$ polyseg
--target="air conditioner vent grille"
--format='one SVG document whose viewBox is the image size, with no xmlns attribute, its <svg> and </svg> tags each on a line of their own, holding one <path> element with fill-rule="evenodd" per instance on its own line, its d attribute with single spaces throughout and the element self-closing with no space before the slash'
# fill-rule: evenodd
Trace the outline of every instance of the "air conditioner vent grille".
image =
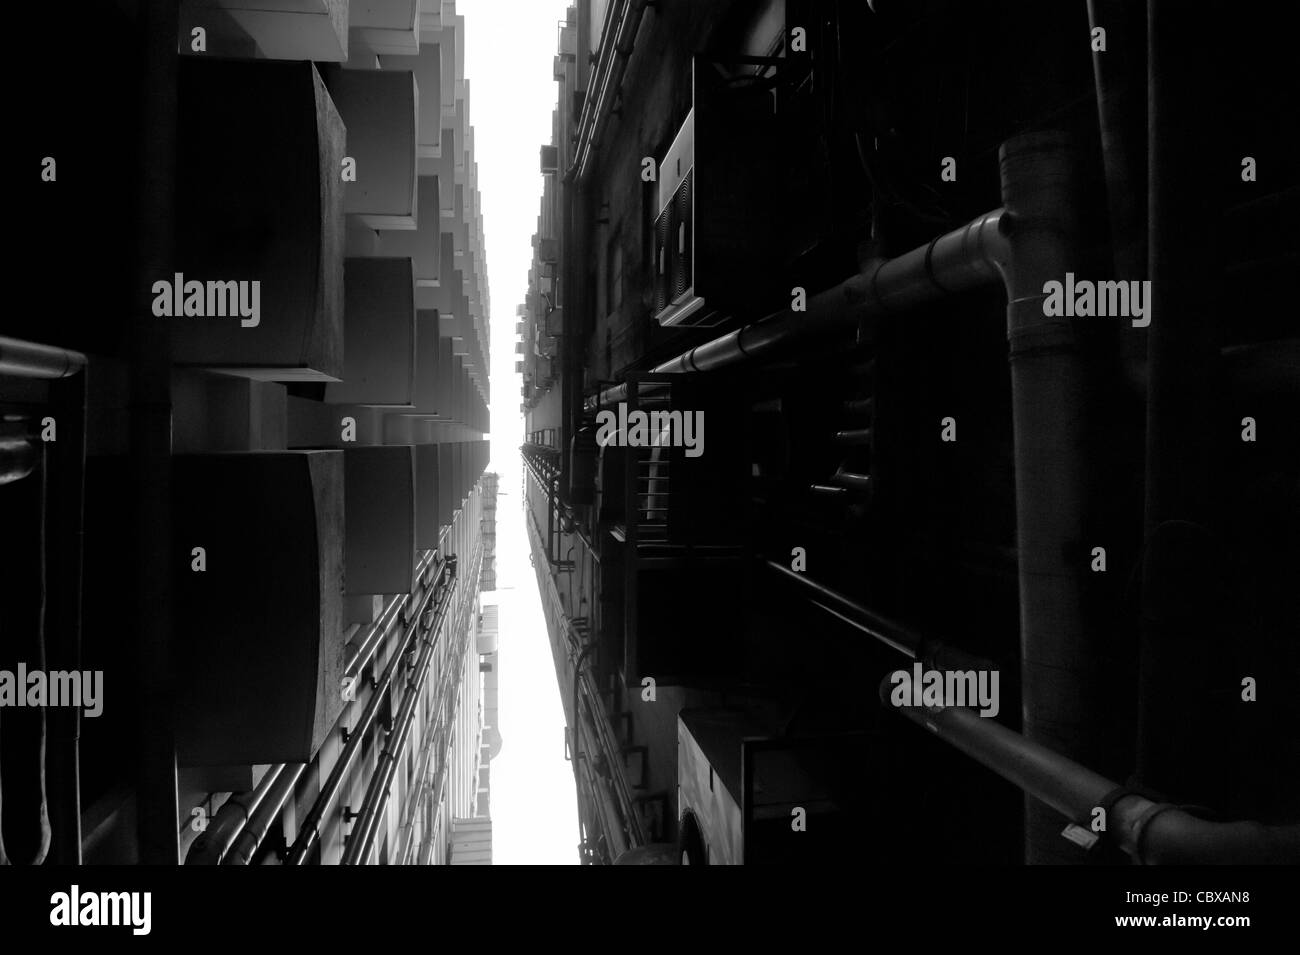
<svg viewBox="0 0 1300 955">
<path fill-rule="evenodd" d="M 672 255 L 674 261 L 672 291 L 672 300 L 676 301 L 692 287 L 693 274 L 693 234 L 694 228 L 692 187 L 693 181 L 693 170 L 687 172 L 674 197 L 672 207 L 674 211 L 674 228 Z"/>
</svg>

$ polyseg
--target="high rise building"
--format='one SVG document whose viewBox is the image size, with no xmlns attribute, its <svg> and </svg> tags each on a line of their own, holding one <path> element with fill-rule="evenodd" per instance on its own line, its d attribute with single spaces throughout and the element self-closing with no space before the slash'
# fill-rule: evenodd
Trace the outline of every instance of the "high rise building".
<svg viewBox="0 0 1300 955">
<path fill-rule="evenodd" d="M 559 99 L 539 161 L 545 182 L 516 342 L 524 411 L 525 511 L 569 733 L 585 861 L 874 863 L 1272 861 L 1300 858 L 1296 800 L 1300 530 L 1300 379 L 1292 295 L 1300 94 L 1266 4 L 1083 2 L 576 0 L 561 26 L 552 71 Z M 1219 828 L 1206 817 L 1259 822 Z"/>
<path fill-rule="evenodd" d="M 31 172 L 30 226 L 19 268 L 36 287 L 83 289 L 85 308 L 13 309 L 0 322 L 0 520 L 5 528 L 0 589 L 0 685 L 21 673 L 55 680 L 63 696 L 46 707 L 0 693 L 4 823 L 0 857 L 16 863 L 365 864 L 449 863 L 460 819 L 486 817 L 480 590 L 492 589 L 496 482 L 488 467 L 490 306 L 462 16 L 439 0 L 210 0 L 89 4 L 71 31 L 62 8 L 25 8 L 17 25 L 27 35 L 71 34 L 65 55 L 90 69 L 47 78 L 14 119 Z"/>
</svg>

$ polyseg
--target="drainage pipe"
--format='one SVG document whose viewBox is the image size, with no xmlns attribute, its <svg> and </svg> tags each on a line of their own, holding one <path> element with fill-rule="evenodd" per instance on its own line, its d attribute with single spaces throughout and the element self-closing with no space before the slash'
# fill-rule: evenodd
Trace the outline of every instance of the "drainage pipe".
<svg viewBox="0 0 1300 955">
<path fill-rule="evenodd" d="M 808 592 L 811 599 L 823 600 L 832 605 L 831 610 L 881 643 L 913 659 L 919 659 L 922 654 L 924 641 L 920 636 L 894 621 L 880 615 L 777 561 L 767 560 L 765 565 L 780 577 Z"/>
<path fill-rule="evenodd" d="M 357 725 L 348 735 L 345 745 L 312 807 L 302 823 L 297 838 L 287 854 L 286 865 L 301 865 L 321 839 L 320 826 L 326 814 L 340 794 L 344 780 L 360 753 L 363 741 L 373 727 L 382 702 L 392 683 L 399 666 L 416 644 L 420 629 L 420 618 L 439 592 L 439 588 L 429 587 L 413 620 L 405 629 L 401 643 L 375 687 Z M 453 578 L 455 573 L 453 567 L 448 567 L 447 571 Z"/>
<path fill-rule="evenodd" d="M 0 580 L 6 581 L 0 600 L 0 666 L 21 668 L 24 660 L 32 670 L 51 668 L 47 659 L 48 613 L 57 596 L 52 590 L 49 531 L 59 509 L 50 496 L 49 444 L 29 444 L 25 435 L 15 437 L 27 450 L 19 475 L 30 468 L 35 477 L 19 481 L 6 493 L 5 546 L 0 556 Z M 76 709 L 37 707 L 0 710 L 0 775 L 3 779 L 3 819 L 9 840 L 0 832 L 0 865 L 40 865 L 46 861 L 52 839 L 46 771 L 50 714 Z M 16 689 L 20 700 L 28 689 L 21 681 Z"/>
<path fill-rule="evenodd" d="M 45 604 L 45 666 L 74 673 L 82 668 L 82 611 L 83 539 L 85 535 L 86 438 L 86 372 L 50 382 L 51 411 L 59 416 L 60 436 L 56 443 L 48 444 L 45 501 L 49 523 L 45 567 L 48 594 Z M 82 712 L 80 707 L 56 707 L 47 712 L 47 746 L 45 750 L 45 783 L 48 791 L 51 844 L 45 862 L 55 865 L 82 865 L 81 781 L 81 738 Z"/>
<path fill-rule="evenodd" d="M 86 356 L 82 353 L 7 337 L 0 336 L 0 376 L 50 379 L 64 378 L 79 373 L 87 364 Z"/>
<path fill-rule="evenodd" d="M 1021 642 L 1022 729 L 1026 738 L 1088 764 L 1104 763 L 1115 748 L 1096 731 L 1098 716 L 1111 708 L 1104 658 L 1084 621 L 1086 471 L 1084 362 L 1077 347 L 1071 318 L 1044 316 L 1044 281 L 1064 279 L 1066 271 L 1079 270 L 1076 211 L 1080 203 L 1071 143 L 1062 134 L 1040 132 L 1004 143 L 1000 155 L 1003 201 L 1015 225 L 1009 237 L 1011 267 L 1005 270 L 1012 392 Z M 1026 862 L 1068 862 L 1078 857 L 1059 836 L 1056 819 L 1036 801 L 1026 801 Z"/>
<path fill-rule="evenodd" d="M 348 838 L 342 859 L 344 865 L 360 864 L 369 858 L 390 792 L 399 757 L 403 753 L 412 728 L 417 705 L 429 675 L 431 662 L 451 601 L 449 592 L 436 609 L 434 618 L 425 630 L 424 648 L 415 664 L 415 680 L 406 690 L 395 718 L 393 731 L 389 734 L 366 792 L 357 822 Z"/>
<path fill-rule="evenodd" d="M 40 555 L 42 584 L 39 657 L 48 669 L 76 672 L 81 669 L 82 552 L 87 398 L 86 382 L 87 358 L 81 353 L 0 336 L 0 375 L 50 380 L 48 409 L 59 429 L 59 441 L 40 446 L 23 435 L 0 435 L 0 485 L 24 477 L 35 469 L 42 459 L 42 551 Z M 74 866 L 82 863 L 79 744 L 82 709 L 68 706 L 44 711 L 36 787 L 40 800 L 41 848 L 31 861 Z M 0 859 L 6 855 L 0 838 Z"/>
<path fill-rule="evenodd" d="M 972 655 L 938 640 L 928 639 L 897 622 L 881 615 L 778 561 L 766 560 L 765 565 L 780 577 L 806 591 L 810 603 L 882 644 L 914 660 L 919 660 L 941 670 L 996 670 L 1000 672 L 1004 669 L 993 661 Z"/>
<path fill-rule="evenodd" d="M 1092 717 L 1106 708 L 1101 658 L 1083 624 L 1084 437 L 1084 374 L 1070 319 L 1043 315 L 1044 284 L 1078 268 L 1077 188 L 1071 145 L 1064 135 L 1049 132 L 1023 135 L 1005 143 L 1000 151 L 1003 207 L 897 258 L 870 264 L 863 272 L 809 300 L 806 312 L 785 311 L 702 344 L 653 369 L 663 373 L 703 372 L 769 358 L 809 340 L 857 329 L 868 340 L 880 320 L 1001 279 L 1007 292 L 1007 329 L 1012 387 L 1024 730 L 1029 739 L 1051 745 L 1072 757 L 1096 762 L 1107 742 L 1096 735 Z M 1028 861 L 1048 861 L 1064 851 L 1049 819 L 1035 802 L 1026 804 Z M 626 384 L 605 391 L 588 404 L 618 402 L 626 396 Z"/>
<path fill-rule="evenodd" d="M 419 760 L 414 776 L 419 782 L 408 802 L 405 821 L 400 825 L 403 832 L 401 844 L 394 858 L 400 861 L 405 860 L 412 851 L 415 830 L 414 823 L 424 806 L 426 795 L 431 792 L 433 780 L 427 771 L 435 750 L 435 744 L 439 742 L 440 719 L 439 714 L 435 714 L 428 719 L 424 730 L 425 738 L 422 744 Z M 434 700 L 445 700 L 450 693 L 448 676 L 443 674 L 441 681 L 435 689 Z"/>
<path fill-rule="evenodd" d="M 867 335 L 873 331 L 875 322 L 893 313 L 905 312 L 958 293 L 990 285 L 1001 279 L 1008 264 L 1010 220 L 1000 208 L 903 255 L 889 260 L 873 260 L 864 270 L 840 284 L 809 298 L 805 312 L 786 310 L 703 343 L 650 370 L 654 374 L 712 371 L 744 363 L 763 360 L 802 344 L 840 334 L 845 336 L 862 324 Z M 626 400 L 629 386 L 625 383 L 613 386 L 586 401 L 588 409 Z"/>
<path fill-rule="evenodd" d="M 592 747 L 601 751 L 609 767 L 608 787 L 613 791 L 612 797 L 603 785 L 596 791 L 607 815 L 612 812 L 619 823 L 617 834 L 619 841 L 625 843 L 625 847 L 635 847 L 645 842 L 645 834 L 630 794 L 624 770 L 621 749 L 611 730 L 608 718 L 600 704 L 600 696 L 590 675 L 589 668 L 581 674 L 591 720 L 585 728 Z M 585 727 L 578 721 L 579 733 Z M 589 748 L 587 763 L 591 764 Z"/>
<path fill-rule="evenodd" d="M 596 144 L 611 112 L 609 104 L 614 93 L 621 84 L 645 10 L 650 5 L 649 0 L 623 0 L 619 7 L 608 15 L 602 37 L 596 74 L 597 87 L 593 100 L 584 108 L 578 132 L 578 141 L 574 160 L 565 178 L 572 182 L 581 179 L 585 174 Z"/>
<path fill-rule="evenodd" d="M 624 839 L 622 827 L 614 827 L 613 822 L 621 815 L 611 803 L 610 796 L 599 778 L 590 773 L 592 754 L 584 740 L 584 724 L 581 705 L 582 669 L 588 656 L 599 645 L 593 641 L 580 652 L 574 667 L 573 686 L 573 744 L 572 763 L 576 782 L 581 790 L 580 766 L 585 759 L 588 786 L 598 805 L 597 811 L 607 839 L 616 844 Z M 593 737 L 597 734 L 592 734 L 592 747 L 599 748 L 599 741 Z M 610 765 L 611 773 L 617 771 L 616 766 Z M 592 713 L 593 722 L 600 717 Z"/>
<path fill-rule="evenodd" d="M 267 794 L 260 800 L 242 829 L 236 834 L 222 860 L 222 865 L 248 865 L 254 859 L 270 827 L 280 815 L 307 767 L 305 763 L 284 765 Z"/>
<path fill-rule="evenodd" d="M 417 681 L 415 686 L 408 689 L 394 723 L 397 729 L 390 732 L 388 739 L 393 740 L 393 731 L 399 735 L 395 744 L 386 745 L 368 785 L 358 823 L 354 827 L 342 860 L 343 864 L 357 864 L 369 858 L 379 823 L 391 792 L 391 785 L 397 762 L 401 758 L 414 718 L 415 708 L 432 667 L 432 658 L 438 646 L 438 636 L 454 598 L 454 592 L 447 591 L 427 628 L 426 648 L 416 663 Z M 468 649 L 468 621 L 459 618 L 452 628 L 464 634 L 452 655 L 463 661 Z M 452 673 L 463 675 L 463 666 L 444 674 L 434 699 L 444 701 Z M 482 567 L 482 548 L 475 554 L 471 579 L 477 579 Z M 432 738 L 423 747 L 420 775 L 422 775 L 434 742 Z M 412 801 L 410 822 L 418 810 L 423 791 L 423 784 Z M 425 732 L 434 733 L 436 720 L 430 720 Z M 406 845 L 395 858 L 404 859 Z M 460 612 L 463 618 L 471 605 Z M 459 699 L 459 681 L 455 697 Z M 450 733 L 446 744 L 451 742 Z"/>
<path fill-rule="evenodd" d="M 270 767 L 253 790 L 231 795 L 221 807 L 203 832 L 192 844 L 185 859 L 185 865 L 219 865 L 233 842 L 279 779 L 285 768 L 285 764 L 277 764 Z"/>
<path fill-rule="evenodd" d="M 365 636 L 349 654 L 344 664 L 343 673 L 344 678 L 356 678 L 373 658 L 379 647 L 386 642 L 410 599 L 409 595 L 396 595 L 391 598 L 378 619 L 371 624 Z M 416 583 L 422 582 L 428 570 L 437 560 L 435 551 L 428 551 L 419 561 L 415 574 Z M 440 586 L 447 562 L 441 561 L 433 581 L 426 586 L 436 588 Z"/>
<path fill-rule="evenodd" d="M 1112 259 L 1115 278 L 1124 281 L 1147 279 L 1147 238 L 1146 101 L 1145 46 L 1146 16 L 1143 6 L 1128 0 L 1086 0 L 1090 29 L 1103 28 L 1109 37 L 1117 38 L 1109 50 L 1092 52 L 1101 149 L 1108 204 Z M 1125 323 L 1118 329 L 1121 364 L 1130 387 L 1139 393 L 1145 388 L 1147 331 Z"/>
<path fill-rule="evenodd" d="M 287 764 L 279 764 L 268 771 L 254 792 L 243 797 L 231 797 L 218 813 L 204 834 L 193 843 L 185 864 L 247 864 L 256 853 L 271 823 L 279 814 L 306 766 L 300 763 L 282 780 Z M 355 677 L 369 662 L 391 632 L 409 597 L 395 596 L 386 607 L 379 620 L 373 624 L 367 637 L 345 662 L 344 675 Z M 429 551 L 418 563 L 416 578 L 421 579 L 436 559 L 434 551 Z M 431 587 L 438 587 L 446 565 L 443 561 Z"/>
<path fill-rule="evenodd" d="M 889 699 L 899 684 L 910 687 L 911 673 L 896 670 L 881 681 L 879 693 L 882 705 L 906 717 L 1015 785 L 1050 812 L 1059 831 L 1061 815 L 1090 832 L 1097 807 L 1106 810 L 1105 836 L 1140 864 L 1293 864 L 1300 855 L 1300 825 L 1270 826 L 1254 822 L 1215 823 L 1198 817 L 1185 809 L 1136 794 L 1083 766 L 965 707 L 894 707 Z"/>
<path fill-rule="evenodd" d="M 585 762 L 589 789 L 598 805 L 597 810 L 608 839 L 617 840 L 621 852 L 629 840 L 634 847 L 645 842 L 644 832 L 627 788 L 623 772 L 620 747 L 609 729 L 608 719 L 599 703 L 600 695 L 590 675 L 590 667 L 586 667 L 588 655 L 599 647 L 593 640 L 579 652 L 573 669 L 571 750 L 575 783 L 582 792 L 582 780 L 579 763 Z M 567 615 L 560 606 L 558 592 L 550 576 L 546 575 L 545 595 L 556 609 L 560 627 L 575 648 L 580 642 L 579 635 L 573 631 Z M 609 768 L 611 794 L 599 777 L 593 777 L 590 772 L 593 755 L 598 752 L 604 756 Z M 585 689 L 590 720 L 583 719 L 582 696 Z M 543 579 L 539 569 L 539 587 Z M 618 820 L 617 828 L 610 820 Z"/>
</svg>

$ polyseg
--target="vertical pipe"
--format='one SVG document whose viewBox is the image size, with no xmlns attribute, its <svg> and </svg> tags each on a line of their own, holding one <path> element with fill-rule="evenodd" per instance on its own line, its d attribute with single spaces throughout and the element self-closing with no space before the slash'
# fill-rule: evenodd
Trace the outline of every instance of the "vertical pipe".
<svg viewBox="0 0 1300 955">
<path fill-rule="evenodd" d="M 1128 281 L 1146 276 L 1147 243 L 1146 224 L 1147 179 L 1145 165 L 1145 12 L 1129 0 L 1088 0 L 1089 27 L 1106 29 L 1110 44 L 1106 50 L 1092 52 L 1104 173 L 1107 188 L 1114 266 L 1117 277 Z"/>
<path fill-rule="evenodd" d="M 1009 359 L 1011 364 L 1021 631 L 1021 679 L 1024 736 L 1084 764 L 1093 764 L 1101 743 L 1089 729 L 1089 719 L 1106 708 L 1099 660 L 1084 622 L 1083 603 L 1085 481 L 1083 366 L 1070 318 L 1044 316 L 1044 281 L 1064 279 L 1065 271 L 1077 269 L 1077 183 L 1070 141 L 1060 133 L 1035 133 L 1009 140 L 1001 149 L 1002 194 L 1008 215 L 1011 266 L 1007 270 Z M 1069 845 L 1059 837 L 1060 817 L 1033 800 L 1025 800 L 1026 862 L 1035 863 L 1070 861 Z"/>
<path fill-rule="evenodd" d="M 546 481 L 547 525 L 547 536 L 546 555 L 548 566 L 554 562 L 555 546 L 555 534 L 554 530 L 555 520 L 556 497 L 558 493 L 558 479 L 553 475 L 549 475 Z"/>
<path fill-rule="evenodd" d="M 47 509 L 53 511 L 48 539 L 47 576 L 50 593 L 45 610 L 48 667 L 52 670 L 80 671 L 82 654 L 82 578 L 86 397 L 87 372 L 52 382 L 59 441 L 47 446 L 53 464 L 48 477 Z M 58 707 L 48 710 L 48 749 L 45 757 L 52 842 L 46 860 L 58 865 L 78 865 L 82 862 L 80 813 L 79 742 L 82 710 L 77 707 Z"/>
<path fill-rule="evenodd" d="M 576 181 L 566 181 L 556 186 L 561 190 L 564 213 L 561 252 L 561 297 L 566 313 L 564 334 L 561 339 L 561 365 L 559 386 L 561 390 L 561 418 L 557 447 L 567 449 L 578 430 L 583 409 L 583 345 L 588 324 L 586 316 L 586 273 L 584 257 L 586 244 L 584 206 L 580 184 Z M 563 500 L 570 500 L 571 475 L 562 457 L 557 467 L 559 492 Z"/>
<path fill-rule="evenodd" d="M 18 482 L 38 471 L 40 475 L 6 492 L 22 517 L 6 530 L 19 542 L 30 532 L 37 538 L 38 553 L 35 562 L 12 546 L 0 558 L 0 571 L 25 597 L 4 596 L 14 603 L 6 611 L 12 634 L 3 665 L 22 663 L 36 670 L 80 671 L 81 564 L 86 397 L 84 354 L 0 336 L 0 375 L 49 380 L 48 412 L 58 430 L 57 442 L 38 441 L 34 433 L 45 426 L 37 423 L 31 433 L 0 433 L 0 484 Z M 2 750 L 10 774 L 9 845 L 0 834 L 0 864 L 33 863 L 79 864 L 81 860 L 78 742 L 81 710 L 75 706 L 12 712 Z M 29 642 L 25 638 L 28 629 L 36 636 Z"/>
<path fill-rule="evenodd" d="M 1145 164 L 1146 117 L 1145 86 L 1146 23 L 1144 9 L 1129 0 L 1088 0 L 1089 27 L 1106 29 L 1110 44 L 1106 50 L 1092 52 L 1104 173 L 1107 191 L 1114 276 L 1125 282 L 1147 278 L 1147 178 Z M 1147 340 L 1145 331 L 1125 323 L 1119 330 L 1121 360 L 1130 381 L 1139 385 L 1143 382 Z"/>
<path fill-rule="evenodd" d="M 1211 704 L 1216 602 L 1214 589 L 1221 577 L 1210 521 L 1213 459 L 1209 440 L 1216 419 L 1217 369 L 1216 315 L 1222 260 L 1219 245 L 1223 177 L 1233 172 L 1217 167 L 1221 129 L 1220 75 L 1213 62 L 1214 44 L 1192 49 L 1185 43 L 1186 31 L 1200 28 L 1213 11 L 1199 4 L 1148 0 L 1150 240 L 1151 300 L 1150 306 L 1144 579 L 1137 768 L 1142 783 L 1178 799 L 1214 805 L 1217 772 L 1191 751 L 1215 750 L 1220 734 Z"/>
<path fill-rule="evenodd" d="M 25 434 L 11 435 L 4 440 L 20 465 L 3 488 L 5 507 L 2 522 L 6 546 L 0 554 L 0 667 L 10 670 L 47 671 L 48 610 L 51 603 L 50 585 L 49 530 L 56 513 L 49 500 L 50 446 Z M 0 864 L 39 865 L 46 860 L 51 839 L 48 811 L 46 766 L 49 709 L 40 705 L 0 709 L 0 763 L 3 767 L 3 834 L 0 838 Z M 16 693 L 25 697 L 27 688 L 19 677 Z"/>
<path fill-rule="evenodd" d="M 172 608 L 170 341 L 167 325 L 152 314 L 149 291 L 156 277 L 174 272 L 173 232 L 177 123 L 177 35 L 178 5 L 170 0 L 144 0 L 140 17 L 143 39 L 142 114 L 140 118 L 138 264 L 130 340 L 131 376 L 131 432 L 135 566 L 133 613 L 139 683 L 137 814 L 139 862 L 146 864 L 178 865 L 178 820 L 170 648 Z"/>
</svg>

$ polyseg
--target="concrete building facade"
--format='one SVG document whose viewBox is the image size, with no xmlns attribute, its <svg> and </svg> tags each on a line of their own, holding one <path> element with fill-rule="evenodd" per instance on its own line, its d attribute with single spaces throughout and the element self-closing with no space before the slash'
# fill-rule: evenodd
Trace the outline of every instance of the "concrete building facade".
<svg viewBox="0 0 1300 955">
<path fill-rule="evenodd" d="M 30 261 L 32 278 L 56 283 L 72 252 L 69 222 L 90 222 L 94 319 L 27 312 L 0 319 L 0 397 L 7 460 L 0 507 L 15 520 L 5 542 L 21 572 L 7 578 L 1 669 L 42 658 L 51 669 L 101 672 L 105 689 L 103 713 L 93 718 L 52 710 L 53 735 L 4 711 L 4 753 L 24 755 L 4 772 L 5 837 L 0 857 L 18 863 L 397 864 L 449 862 L 456 819 L 476 816 L 483 734 L 479 641 L 480 590 L 494 588 L 495 479 L 488 480 L 490 303 L 462 18 L 452 2 L 409 0 L 210 0 L 165 4 L 133 0 L 88 11 L 80 52 L 100 63 L 96 107 L 57 87 L 20 118 L 21 137 L 42 155 L 43 214 Z M 26 29 L 62 32 L 58 11 L 30 9 Z M 42 621 L 32 594 L 60 599 L 70 612 Z M 58 519 L 57 548 L 41 550 L 41 528 Z"/>
</svg>

